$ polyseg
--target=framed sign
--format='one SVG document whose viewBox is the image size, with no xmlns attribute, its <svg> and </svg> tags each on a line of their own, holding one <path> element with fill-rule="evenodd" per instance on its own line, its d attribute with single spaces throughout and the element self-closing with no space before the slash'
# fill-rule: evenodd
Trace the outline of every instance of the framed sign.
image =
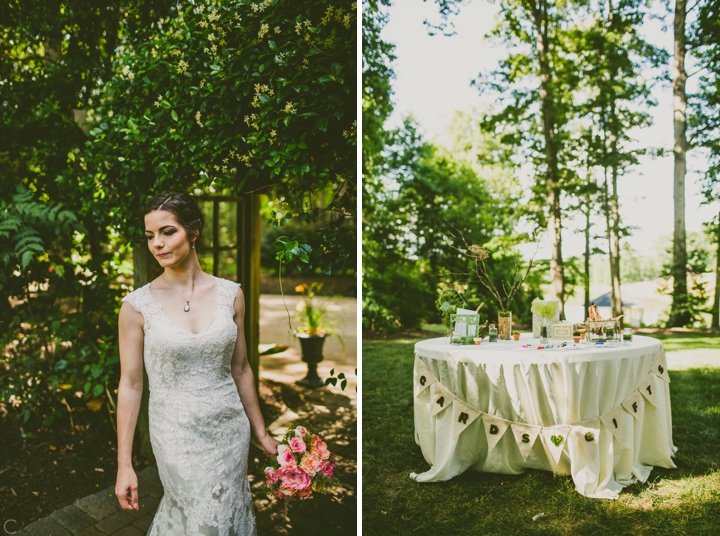
<svg viewBox="0 0 720 536">
<path fill-rule="evenodd" d="M 552 323 L 550 333 L 550 338 L 554 339 L 565 340 L 571 340 L 573 337 L 573 325 L 569 323 Z"/>
<path fill-rule="evenodd" d="M 453 333 L 457 333 L 461 338 L 462 344 L 474 344 L 473 338 L 478 336 L 479 321 L 480 317 L 476 314 L 469 315 L 463 314 L 451 314 L 451 324 L 453 328 Z"/>
</svg>

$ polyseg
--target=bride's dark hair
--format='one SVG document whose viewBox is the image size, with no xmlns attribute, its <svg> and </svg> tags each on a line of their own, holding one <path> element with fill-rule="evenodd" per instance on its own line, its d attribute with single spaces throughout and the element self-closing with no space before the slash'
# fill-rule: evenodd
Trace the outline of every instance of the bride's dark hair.
<svg viewBox="0 0 720 536">
<path fill-rule="evenodd" d="M 185 230 L 190 237 L 197 236 L 198 241 L 201 237 L 202 231 L 204 224 L 204 218 L 197 204 L 191 196 L 184 192 L 172 191 L 157 196 L 144 205 L 142 212 L 143 219 L 149 213 L 156 210 L 163 210 L 172 213 L 175 219 Z"/>
</svg>

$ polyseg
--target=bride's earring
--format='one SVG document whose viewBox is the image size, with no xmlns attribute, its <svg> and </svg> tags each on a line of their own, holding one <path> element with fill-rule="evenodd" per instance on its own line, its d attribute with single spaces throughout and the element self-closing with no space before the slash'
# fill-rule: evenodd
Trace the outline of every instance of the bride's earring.
<svg viewBox="0 0 720 536">
<path fill-rule="evenodd" d="M 191 249 L 195 249 L 195 245 L 193 242 L 191 245 Z"/>
</svg>

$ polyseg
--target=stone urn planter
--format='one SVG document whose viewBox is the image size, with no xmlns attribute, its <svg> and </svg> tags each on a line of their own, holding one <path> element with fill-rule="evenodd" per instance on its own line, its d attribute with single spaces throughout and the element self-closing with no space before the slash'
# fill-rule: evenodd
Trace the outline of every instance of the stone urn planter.
<svg viewBox="0 0 720 536">
<path fill-rule="evenodd" d="M 319 388 L 325 385 L 324 381 L 318 376 L 317 369 L 317 364 L 323 360 L 323 346 L 327 334 L 322 334 L 314 335 L 302 332 L 297 332 L 296 336 L 300 342 L 301 348 L 302 360 L 306 362 L 308 367 L 308 372 L 305 378 L 295 383 L 310 388 Z"/>
</svg>

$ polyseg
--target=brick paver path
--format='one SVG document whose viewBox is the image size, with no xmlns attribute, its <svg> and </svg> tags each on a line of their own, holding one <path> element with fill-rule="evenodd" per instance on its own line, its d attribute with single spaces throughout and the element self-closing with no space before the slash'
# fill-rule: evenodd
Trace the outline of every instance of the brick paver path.
<svg viewBox="0 0 720 536">
<path fill-rule="evenodd" d="M 155 514 L 156 509 L 163 494 L 163 490 L 155 467 L 149 467 L 137 473 L 139 488 L 139 510 L 134 512 L 122 511 L 114 492 L 114 486 L 74 502 L 75 503 L 29 525 L 14 534 L 17 536 L 105 536 L 111 534 L 117 536 L 144 536 Z"/>
</svg>

